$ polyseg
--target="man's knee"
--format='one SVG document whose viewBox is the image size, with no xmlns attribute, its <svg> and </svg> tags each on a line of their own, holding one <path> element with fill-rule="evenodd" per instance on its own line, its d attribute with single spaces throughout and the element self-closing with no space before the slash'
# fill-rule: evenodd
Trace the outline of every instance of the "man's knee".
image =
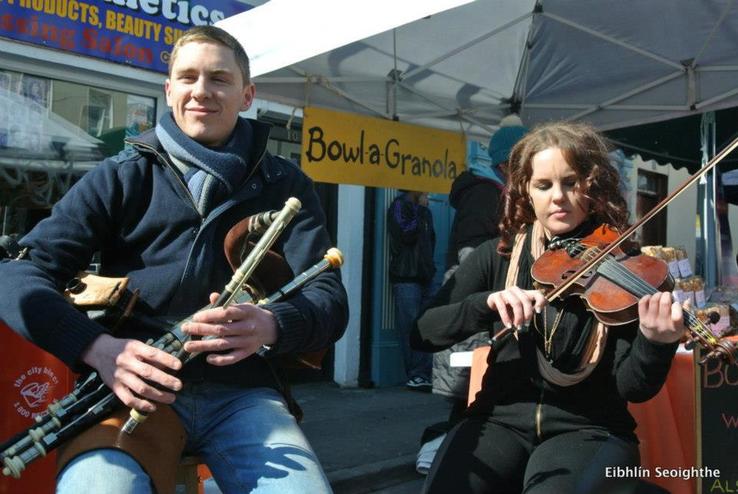
<svg viewBox="0 0 738 494">
<path fill-rule="evenodd" d="M 57 492 L 63 494 L 69 493 L 90 492 L 102 494 L 142 494 L 153 493 L 150 479 L 140 465 L 130 455 L 115 449 L 101 449 L 85 453 L 71 460 L 60 473 L 57 482 Z"/>
</svg>

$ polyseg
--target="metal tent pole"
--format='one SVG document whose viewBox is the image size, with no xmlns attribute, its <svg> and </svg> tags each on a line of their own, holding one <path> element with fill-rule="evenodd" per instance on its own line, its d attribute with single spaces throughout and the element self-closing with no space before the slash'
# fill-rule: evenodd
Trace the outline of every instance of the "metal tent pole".
<svg viewBox="0 0 738 494">
<path fill-rule="evenodd" d="M 720 282 L 718 277 L 717 266 L 719 255 L 716 237 L 717 226 L 715 202 L 716 195 L 715 190 L 715 174 L 714 170 L 707 173 L 701 181 L 698 188 L 699 234 L 697 240 L 697 260 L 695 264 L 697 269 L 701 266 L 702 275 L 705 281 L 705 285 L 710 288 L 717 286 Z M 702 114 L 701 129 L 701 136 L 702 162 L 704 166 L 715 153 L 715 115 L 713 111 Z"/>
</svg>

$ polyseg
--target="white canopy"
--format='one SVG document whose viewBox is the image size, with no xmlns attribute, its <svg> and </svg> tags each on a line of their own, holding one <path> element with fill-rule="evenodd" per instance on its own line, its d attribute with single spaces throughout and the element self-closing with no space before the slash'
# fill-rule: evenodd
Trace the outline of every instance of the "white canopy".
<svg viewBox="0 0 738 494">
<path fill-rule="evenodd" d="M 733 0 L 597 0 L 478 0 L 410 23 L 255 78 L 258 96 L 300 107 L 314 105 L 384 117 L 427 126 L 463 131 L 470 135 L 486 138 L 508 112 L 519 111 L 526 125 L 552 119 L 586 120 L 605 130 L 738 105 L 738 13 Z M 280 32 L 280 19 L 291 16 L 285 9 L 270 22 L 263 21 L 264 36 L 290 36 L 290 32 Z M 362 17 L 344 15 L 333 22 L 362 24 Z M 326 17 L 332 14 L 316 8 L 315 15 Z M 297 47 L 302 41 L 292 37 L 291 42 Z M 301 21 L 310 26 L 309 17 Z"/>
</svg>

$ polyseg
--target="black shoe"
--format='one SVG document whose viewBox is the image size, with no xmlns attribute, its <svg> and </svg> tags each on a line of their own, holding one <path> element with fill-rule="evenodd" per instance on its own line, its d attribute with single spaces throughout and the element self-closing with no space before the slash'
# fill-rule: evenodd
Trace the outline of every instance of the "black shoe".
<svg viewBox="0 0 738 494">
<path fill-rule="evenodd" d="M 432 384 L 429 380 L 419 376 L 415 376 L 407 381 L 405 385 L 407 388 L 420 391 L 429 392 L 432 390 Z"/>
</svg>

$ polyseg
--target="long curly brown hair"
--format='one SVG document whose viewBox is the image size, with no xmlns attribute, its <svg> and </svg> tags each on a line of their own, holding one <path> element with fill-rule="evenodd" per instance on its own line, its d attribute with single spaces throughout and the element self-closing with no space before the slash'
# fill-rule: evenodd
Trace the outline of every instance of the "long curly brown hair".
<svg viewBox="0 0 738 494">
<path fill-rule="evenodd" d="M 603 136 L 590 125 L 580 123 L 562 122 L 553 122 L 538 126 L 520 140 L 512 149 L 508 165 L 508 181 L 503 196 L 503 215 L 499 224 L 500 236 L 498 251 L 501 255 L 509 255 L 515 235 L 525 229 L 526 225 L 532 224 L 536 218 L 529 197 L 528 188 L 532 174 L 532 162 L 535 155 L 548 148 L 559 148 L 567 162 L 575 171 L 584 194 L 590 201 L 590 219 L 598 224 L 606 223 L 622 231 L 627 225 L 629 215 L 626 202 L 619 191 L 619 173 L 611 164 L 608 154 L 608 146 Z"/>
</svg>

